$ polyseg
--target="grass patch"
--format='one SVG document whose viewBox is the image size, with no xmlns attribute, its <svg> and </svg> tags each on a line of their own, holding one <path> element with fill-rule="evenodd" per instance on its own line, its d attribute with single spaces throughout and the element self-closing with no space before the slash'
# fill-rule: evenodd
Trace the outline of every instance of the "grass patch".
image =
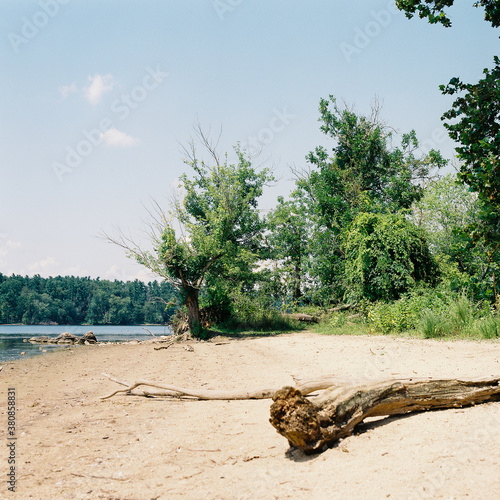
<svg viewBox="0 0 500 500">
<path fill-rule="evenodd" d="M 449 325 L 443 316 L 429 309 L 423 310 L 423 312 L 418 325 L 418 330 L 422 333 L 423 337 L 427 339 L 432 338 L 438 338 L 443 336 L 449 333 Z"/>
<path fill-rule="evenodd" d="M 478 320 L 473 326 L 473 335 L 485 339 L 496 339 L 500 338 L 500 318 L 496 317 L 488 317 Z"/>
<path fill-rule="evenodd" d="M 310 329 L 316 333 L 328 335 L 363 335 L 374 334 L 373 329 L 370 324 L 366 321 L 365 315 L 361 312 L 353 311 L 340 311 L 334 313 L 324 314 L 319 323 L 311 325 Z"/>
<path fill-rule="evenodd" d="M 500 338 L 500 317 L 494 314 L 489 304 L 471 301 L 466 295 L 447 290 L 431 289 L 418 289 L 396 301 L 359 304 L 356 309 L 323 315 L 321 323 L 310 328 L 316 333 L 335 335 L 396 335 L 415 338 L 438 339 L 472 339 L 476 340 Z"/>
<path fill-rule="evenodd" d="M 282 315 L 278 311 L 269 310 L 263 312 L 258 317 L 244 318 L 232 316 L 224 322 L 216 325 L 216 330 L 223 332 L 244 332 L 267 333 L 271 332 L 280 333 L 291 331 L 302 330 L 306 328 L 304 324 L 296 320 Z"/>
</svg>

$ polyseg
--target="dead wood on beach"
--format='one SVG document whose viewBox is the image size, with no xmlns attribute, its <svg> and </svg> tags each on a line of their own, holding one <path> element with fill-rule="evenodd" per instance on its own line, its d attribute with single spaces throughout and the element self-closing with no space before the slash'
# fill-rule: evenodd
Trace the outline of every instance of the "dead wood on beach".
<svg viewBox="0 0 500 500">
<path fill-rule="evenodd" d="M 131 393 L 135 395 L 187 397 L 203 400 L 235 400 L 258 399 L 271 399 L 280 388 L 266 388 L 254 390 L 245 390 L 225 391 L 194 389 L 189 389 L 167 384 L 161 384 L 153 381 L 141 380 L 135 382 L 131 384 L 125 381 L 120 380 L 103 372 L 102 375 L 119 384 L 125 386 L 125 389 L 119 389 L 106 396 L 101 397 L 101 399 L 107 399 L 121 393 Z M 342 379 L 332 376 L 330 377 L 322 377 L 298 382 L 296 386 L 302 394 L 307 395 L 317 391 L 326 389 L 334 384 L 348 383 L 347 379 Z M 141 386 L 141 391 L 137 393 L 132 392 Z M 154 388 L 154 390 L 146 389 L 144 387 Z"/>
<path fill-rule="evenodd" d="M 226 400 L 273 399 L 270 422 L 288 441 L 291 446 L 307 453 L 321 452 L 337 441 L 352 434 L 356 426 L 369 417 L 391 416 L 429 410 L 461 407 L 490 402 L 500 401 L 500 378 L 473 379 L 475 380 L 414 378 L 371 381 L 340 378 L 335 376 L 322 377 L 302 381 L 294 378 L 295 387 L 269 388 L 227 391 L 191 389 L 144 380 L 139 380 L 131 384 L 103 373 L 109 379 L 125 387 L 100 398 L 107 399 L 122 393 L 145 396 L 184 397 L 202 400 Z M 324 392 L 311 397 L 317 391 Z"/>
<path fill-rule="evenodd" d="M 280 434 L 287 438 L 290 445 L 307 453 L 322 451 L 340 439 L 351 435 L 357 425 L 369 417 L 388 416 L 428 410 L 462 407 L 496 401 L 500 401 L 500 378 L 465 380 L 454 379 L 438 380 L 429 379 L 419 380 L 388 380 L 359 385 L 334 385 L 315 398 L 307 400 L 298 388 L 286 387 L 277 392 L 273 397 L 270 422 Z"/>
</svg>

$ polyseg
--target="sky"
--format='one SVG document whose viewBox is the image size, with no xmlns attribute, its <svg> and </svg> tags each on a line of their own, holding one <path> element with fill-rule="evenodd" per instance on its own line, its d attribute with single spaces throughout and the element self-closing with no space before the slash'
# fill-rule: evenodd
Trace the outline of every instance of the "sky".
<svg viewBox="0 0 500 500">
<path fill-rule="evenodd" d="M 0 0 L 0 272 L 7 275 L 78 276 L 115 280 L 155 279 L 124 252 L 100 236 L 105 233 L 117 236 L 119 229 L 147 248 L 148 212 L 154 200 L 167 211 L 180 175 L 189 171 L 183 149 L 195 136 L 195 123 L 219 141 L 219 153 L 231 152 L 239 141 L 254 156 L 255 167 L 271 167 L 278 181 L 266 190 L 259 205 L 262 210 L 273 208 L 279 195 L 287 196 L 294 184 L 292 169 L 307 169 L 306 154 L 317 146 L 332 147 L 333 142 L 319 131 L 318 100 L 332 95 L 354 107 L 361 114 L 369 114 L 375 97 L 382 103 L 381 118 L 400 134 L 415 129 L 424 149 L 439 148 L 447 159 L 454 156 L 454 144 L 448 137 L 439 117 L 450 107 L 453 98 L 441 95 L 438 87 L 456 76 L 474 84 L 499 52 L 499 33 L 484 21 L 484 10 L 472 7 L 473 0 L 462 0 L 449 11 L 454 27 L 447 29 L 419 19 L 409 20 L 388 0 Z"/>
</svg>

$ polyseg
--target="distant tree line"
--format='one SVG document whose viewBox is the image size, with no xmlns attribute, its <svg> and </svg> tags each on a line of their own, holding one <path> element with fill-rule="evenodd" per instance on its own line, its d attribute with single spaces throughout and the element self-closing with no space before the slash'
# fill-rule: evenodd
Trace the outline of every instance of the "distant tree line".
<svg viewBox="0 0 500 500">
<path fill-rule="evenodd" d="M 38 275 L 31 277 L 17 275 L 7 276 L 0 273 L 0 323 L 47 324 L 53 323 L 62 324 L 102 324 L 117 325 L 150 323 L 151 324 L 164 324 L 175 311 L 176 292 L 173 286 L 166 282 L 153 281 L 146 284 L 138 280 L 128 282 L 93 279 L 86 277 L 55 277 L 43 278 Z"/>
</svg>

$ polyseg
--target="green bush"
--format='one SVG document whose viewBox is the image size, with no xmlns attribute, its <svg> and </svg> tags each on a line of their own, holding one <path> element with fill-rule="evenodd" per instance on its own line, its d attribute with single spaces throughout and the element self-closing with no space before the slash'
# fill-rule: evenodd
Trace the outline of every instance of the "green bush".
<svg viewBox="0 0 500 500">
<path fill-rule="evenodd" d="M 347 295 L 354 300 L 365 298 L 372 301 L 381 300 L 385 301 L 398 299 L 421 282 L 435 283 L 438 271 L 437 265 L 430 253 L 424 233 L 401 214 L 384 214 L 360 213 L 349 227 L 345 239 L 344 249 L 345 255 L 345 271 Z"/>
<path fill-rule="evenodd" d="M 449 325 L 447 321 L 444 316 L 437 313 L 426 308 L 423 312 L 420 318 L 418 326 L 419 329 L 425 338 L 434 338 L 444 336 L 449 330 Z"/>
<path fill-rule="evenodd" d="M 464 293 L 460 294 L 444 288 L 430 289 L 419 288 L 405 295 L 399 300 L 387 303 L 382 302 L 374 303 L 369 309 L 368 318 L 372 326 L 376 331 L 386 334 L 393 332 L 401 332 L 415 330 L 421 333 L 424 338 L 432 338 L 452 336 L 488 338 L 496 338 L 500 336 L 500 318 L 493 316 L 489 305 L 485 302 L 476 303 L 469 299 Z"/>
<path fill-rule="evenodd" d="M 243 331 L 247 330 L 264 331 L 278 331 L 297 330 L 304 327 L 297 321 L 285 316 L 278 310 L 269 306 L 269 299 L 257 293 L 249 294 L 236 290 L 231 293 L 231 312 L 229 318 L 217 326 L 224 331 Z"/>
<path fill-rule="evenodd" d="M 383 333 L 400 332 L 417 329 L 424 310 L 428 309 L 440 313 L 447 309 L 456 295 L 449 292 L 426 288 L 419 288 L 402 296 L 399 300 L 390 302 L 379 302 L 372 304 L 368 311 L 368 318 L 376 330 Z"/>
</svg>

